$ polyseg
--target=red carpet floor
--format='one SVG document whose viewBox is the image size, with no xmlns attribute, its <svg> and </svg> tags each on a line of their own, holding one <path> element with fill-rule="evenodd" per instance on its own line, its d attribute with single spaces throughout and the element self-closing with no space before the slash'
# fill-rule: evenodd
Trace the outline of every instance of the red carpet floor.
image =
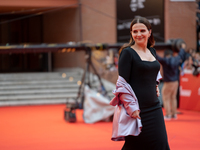
<svg viewBox="0 0 200 150">
<path fill-rule="evenodd" d="M 10 107 L 0 107 L 0 150 L 120 150 L 124 142 L 114 142 L 110 140 L 111 136 L 112 128 L 112 122 L 100 122 L 93 124 L 85 124 L 82 118 L 83 110 L 77 110 L 76 112 L 78 121 L 75 123 L 69 123 L 64 120 L 64 111 L 65 105 L 46 105 L 42 106 L 32 106 Z M 166 125 L 170 147 L 171 147 L 171 150 L 200 150 L 200 112 L 189 111 L 183 110 L 178 110 L 183 113 L 178 115 L 178 120 L 166 121 Z"/>
</svg>

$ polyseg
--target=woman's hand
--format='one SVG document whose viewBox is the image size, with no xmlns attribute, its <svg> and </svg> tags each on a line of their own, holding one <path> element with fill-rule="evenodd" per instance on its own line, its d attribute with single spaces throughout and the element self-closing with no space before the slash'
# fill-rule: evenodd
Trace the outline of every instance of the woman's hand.
<svg viewBox="0 0 200 150">
<path fill-rule="evenodd" d="M 158 85 L 156 85 L 156 87 L 157 97 L 161 96 L 160 95 L 160 91 Z"/>
<path fill-rule="evenodd" d="M 131 117 L 136 119 L 137 118 L 141 119 L 139 115 L 140 111 L 138 110 L 137 110 L 133 112 L 131 116 Z"/>
</svg>

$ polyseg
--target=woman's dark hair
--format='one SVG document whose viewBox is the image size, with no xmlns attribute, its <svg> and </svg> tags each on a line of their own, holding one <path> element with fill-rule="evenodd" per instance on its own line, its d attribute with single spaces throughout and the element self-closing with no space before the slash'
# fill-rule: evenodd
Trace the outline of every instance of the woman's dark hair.
<svg viewBox="0 0 200 150">
<path fill-rule="evenodd" d="M 130 27 L 130 31 L 132 31 L 132 26 L 137 23 L 141 23 L 144 24 L 147 28 L 147 29 L 152 31 L 152 29 L 151 25 L 147 19 L 143 17 L 135 17 L 131 23 Z M 130 40 L 128 44 L 125 44 L 124 47 L 123 45 L 119 51 L 119 53 L 125 48 L 129 47 L 135 44 L 135 41 L 134 41 L 132 36 L 130 32 Z M 148 40 L 147 46 L 148 48 L 153 47 L 155 43 L 154 38 L 152 32 L 151 33 L 151 34 Z"/>
</svg>

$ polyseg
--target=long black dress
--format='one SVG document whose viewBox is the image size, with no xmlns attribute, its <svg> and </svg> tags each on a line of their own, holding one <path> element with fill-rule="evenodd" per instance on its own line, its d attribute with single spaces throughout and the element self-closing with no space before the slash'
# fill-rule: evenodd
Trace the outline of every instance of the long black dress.
<svg viewBox="0 0 200 150">
<path fill-rule="evenodd" d="M 157 96 L 156 89 L 156 79 L 160 66 L 159 62 L 157 60 L 153 61 L 143 61 L 134 49 L 129 47 L 124 49 L 123 49 L 120 55 L 119 60 L 118 69 L 119 67 L 119 75 L 123 77 L 126 81 L 126 82 L 130 84 L 138 99 L 140 110 L 140 115 L 143 127 L 142 126 L 142 131 L 139 136 L 129 136 L 125 137 L 125 142 L 122 150 L 170 150 L 167 137 L 163 114 L 161 106 Z M 150 48 L 151 54 L 155 57 L 156 52 L 154 48 Z"/>
</svg>

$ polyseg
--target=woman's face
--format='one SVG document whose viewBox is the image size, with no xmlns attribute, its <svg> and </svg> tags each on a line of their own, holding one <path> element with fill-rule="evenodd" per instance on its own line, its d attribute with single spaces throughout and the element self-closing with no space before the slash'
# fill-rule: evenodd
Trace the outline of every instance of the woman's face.
<svg viewBox="0 0 200 150">
<path fill-rule="evenodd" d="M 131 34 L 133 38 L 133 40 L 134 40 L 136 44 L 140 45 L 144 45 L 146 46 L 148 42 L 148 38 L 149 38 L 151 34 L 151 30 L 148 30 L 146 26 L 142 23 L 137 23 L 133 25 L 132 28 Z"/>
</svg>

